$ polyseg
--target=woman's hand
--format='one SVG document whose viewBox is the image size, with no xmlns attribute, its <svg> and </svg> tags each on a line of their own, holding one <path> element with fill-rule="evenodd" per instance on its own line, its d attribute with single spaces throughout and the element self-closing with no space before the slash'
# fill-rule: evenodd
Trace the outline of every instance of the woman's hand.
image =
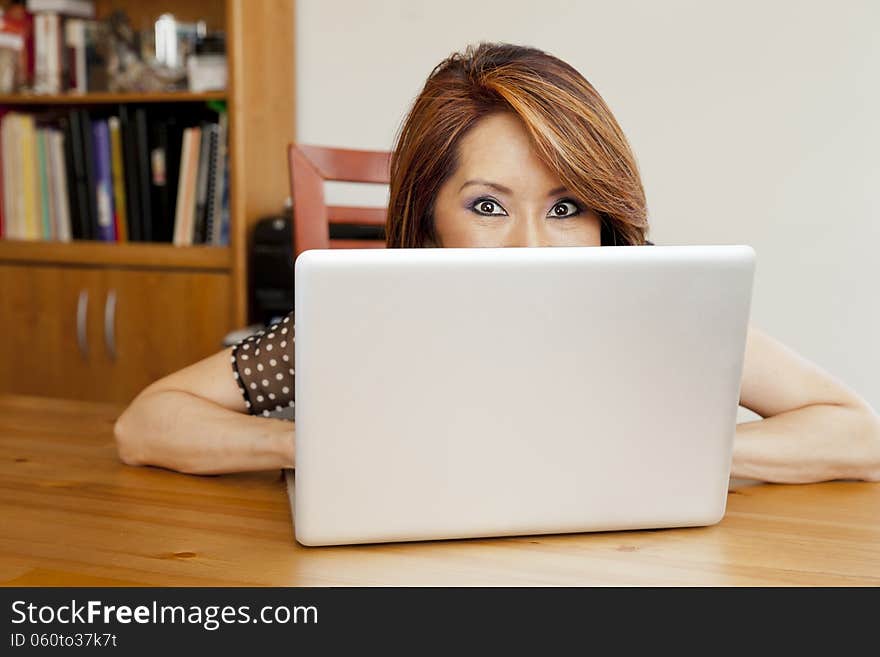
<svg viewBox="0 0 880 657">
<path fill-rule="evenodd" d="M 284 420 L 247 415 L 245 404 L 234 380 L 230 363 L 231 349 L 227 349 L 162 379 L 145 389 L 118 418 L 114 430 L 120 460 L 131 465 L 154 465 L 192 474 L 208 474 L 288 468 L 294 467 L 294 424 Z"/>
<path fill-rule="evenodd" d="M 734 444 L 731 476 L 783 483 L 807 483 L 835 479 L 850 479 L 880 481 L 880 418 L 865 401 L 827 373 L 760 331 L 750 329 L 747 342 L 741 393 L 741 405 L 760 415 L 763 419 L 738 425 Z"/>
</svg>

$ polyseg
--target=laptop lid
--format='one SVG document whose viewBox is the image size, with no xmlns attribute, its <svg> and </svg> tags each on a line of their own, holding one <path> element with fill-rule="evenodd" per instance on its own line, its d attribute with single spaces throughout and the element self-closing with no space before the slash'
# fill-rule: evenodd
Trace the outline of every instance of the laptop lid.
<svg viewBox="0 0 880 657">
<path fill-rule="evenodd" d="M 296 261 L 295 286 L 296 427 L 295 532 L 300 543 L 314 545 L 705 525 L 718 521 L 724 513 L 754 270 L 754 251 L 746 246 L 332 250 L 304 252 Z"/>
</svg>

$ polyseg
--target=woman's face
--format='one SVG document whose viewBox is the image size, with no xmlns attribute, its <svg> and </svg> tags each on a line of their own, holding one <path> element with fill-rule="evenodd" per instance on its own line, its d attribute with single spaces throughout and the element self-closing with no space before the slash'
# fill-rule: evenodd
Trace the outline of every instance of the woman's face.
<svg viewBox="0 0 880 657">
<path fill-rule="evenodd" d="M 462 138 L 459 147 L 459 167 L 441 187 L 434 206 L 434 223 L 440 246 L 449 247 L 597 246 L 601 245 L 601 223 L 598 215 L 576 199 L 534 153 L 528 133 L 520 120 L 512 113 L 496 113 L 483 119 Z"/>
</svg>

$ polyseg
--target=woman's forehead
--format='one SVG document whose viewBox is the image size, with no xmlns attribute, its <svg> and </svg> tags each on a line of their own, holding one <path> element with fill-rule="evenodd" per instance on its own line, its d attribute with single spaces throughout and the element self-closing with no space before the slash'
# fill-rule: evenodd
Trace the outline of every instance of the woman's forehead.
<svg viewBox="0 0 880 657">
<path fill-rule="evenodd" d="M 458 167 L 454 176 L 458 180 L 480 179 L 490 181 L 515 190 L 537 190 L 541 193 L 559 185 L 558 177 L 538 158 L 525 127 L 517 117 L 510 113 L 497 113 L 480 120 L 460 141 L 458 151 Z"/>
</svg>

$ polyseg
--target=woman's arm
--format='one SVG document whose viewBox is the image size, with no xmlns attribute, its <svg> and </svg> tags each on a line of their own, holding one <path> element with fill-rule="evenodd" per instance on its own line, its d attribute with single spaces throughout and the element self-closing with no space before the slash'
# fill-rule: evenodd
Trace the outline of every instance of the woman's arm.
<svg viewBox="0 0 880 657">
<path fill-rule="evenodd" d="M 731 476 L 783 483 L 805 483 L 836 479 L 854 479 L 880 481 L 880 419 L 865 401 L 827 373 L 760 331 L 750 328 L 747 343 L 741 391 L 741 404 L 764 418 L 737 425 Z"/>
<path fill-rule="evenodd" d="M 234 379 L 230 362 L 232 349 L 226 349 L 156 382 L 141 392 L 118 419 L 114 429 L 120 460 L 131 465 L 156 465 L 191 474 L 214 474 L 230 472 L 276 469 L 294 466 L 294 425 L 289 421 L 246 415 L 245 403 Z"/>
</svg>

